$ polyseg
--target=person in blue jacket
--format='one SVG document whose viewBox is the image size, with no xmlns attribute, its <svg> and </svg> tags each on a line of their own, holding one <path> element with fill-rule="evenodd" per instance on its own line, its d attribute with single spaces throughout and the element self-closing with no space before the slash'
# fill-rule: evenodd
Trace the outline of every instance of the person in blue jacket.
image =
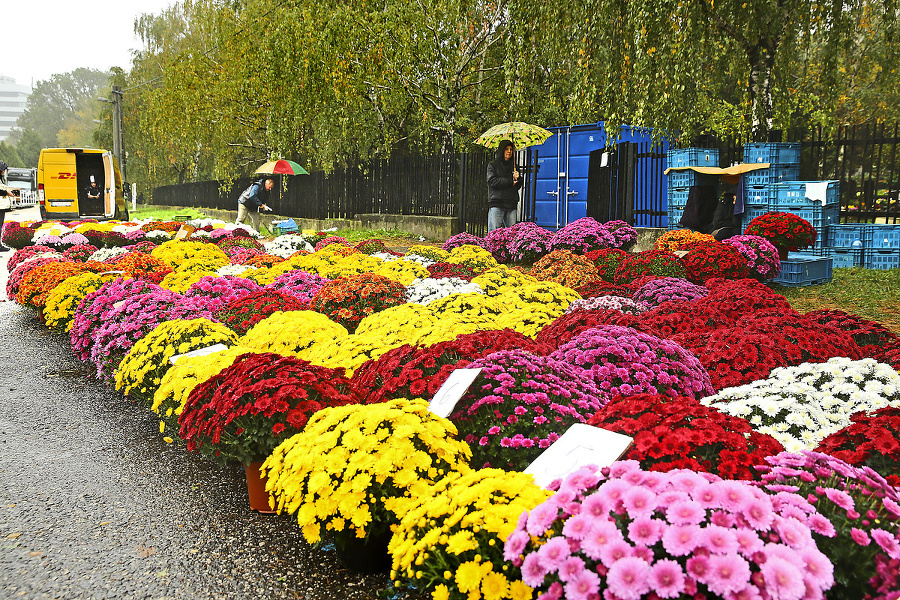
<svg viewBox="0 0 900 600">
<path fill-rule="evenodd" d="M 240 196 L 238 200 L 238 212 L 236 224 L 242 224 L 249 215 L 253 226 L 256 231 L 260 231 L 260 210 L 271 211 L 266 202 L 268 200 L 269 194 L 274 185 L 274 178 L 265 178 L 257 181 L 250 185 Z"/>
<path fill-rule="evenodd" d="M 509 140 L 502 140 L 498 145 L 494 159 L 489 164 L 487 170 L 487 181 L 489 189 L 488 200 L 488 231 L 515 224 L 520 190 L 523 184 L 523 180 L 516 168 L 513 158 L 515 150 L 513 143 Z"/>
</svg>

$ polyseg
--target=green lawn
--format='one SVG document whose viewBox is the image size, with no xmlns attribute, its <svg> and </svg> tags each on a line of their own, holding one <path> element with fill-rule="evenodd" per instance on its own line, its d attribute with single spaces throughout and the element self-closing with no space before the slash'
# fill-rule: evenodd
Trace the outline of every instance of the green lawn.
<svg viewBox="0 0 900 600">
<path fill-rule="evenodd" d="M 801 313 L 816 309 L 837 309 L 880 322 L 900 336 L 900 269 L 884 270 L 875 270 L 859 268 L 842 268 L 833 270 L 833 278 L 830 283 L 803 287 L 794 287 L 774 286 L 775 291 L 785 296 L 793 307 Z"/>
</svg>

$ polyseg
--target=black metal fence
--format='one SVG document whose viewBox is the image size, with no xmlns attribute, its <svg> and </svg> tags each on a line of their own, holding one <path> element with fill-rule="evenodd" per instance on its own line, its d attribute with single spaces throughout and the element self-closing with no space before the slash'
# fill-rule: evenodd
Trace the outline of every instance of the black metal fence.
<svg viewBox="0 0 900 600">
<path fill-rule="evenodd" d="M 351 218 L 359 214 L 391 214 L 459 217 L 459 228 L 483 236 L 487 221 L 487 188 L 485 173 L 491 154 L 478 152 L 447 155 L 400 157 L 376 161 L 368 165 L 340 169 L 328 174 L 321 172 L 298 176 L 275 176 L 278 181 L 272 192 L 270 205 L 281 215 L 310 219 Z M 240 178 L 224 188 L 218 180 L 159 187 L 154 190 L 152 202 L 159 205 L 236 210 L 239 194 L 253 182 L 254 178 Z"/>
<path fill-rule="evenodd" d="M 449 155 L 396 157 L 329 173 L 315 172 L 307 176 L 289 176 L 274 189 L 271 204 L 279 215 L 312 219 L 351 218 L 358 214 L 385 214 L 457 216 L 458 230 L 484 236 L 487 223 L 487 187 L 484 175 L 492 154 L 487 151 Z M 835 136 L 825 137 L 821 130 L 803 133 L 793 132 L 784 140 L 801 142 L 800 180 L 840 180 L 841 217 L 844 222 L 900 222 L 900 126 L 880 124 L 840 128 Z M 665 216 L 665 190 L 644 182 L 652 180 L 647 170 L 663 169 L 663 158 L 656 148 L 625 144 L 609 157 L 616 169 L 606 169 L 609 181 L 589 182 L 588 214 L 600 220 L 619 219 L 652 227 Z M 223 189 L 217 180 L 156 188 L 152 197 L 153 204 L 235 210 L 238 196 L 253 180 L 244 177 Z M 729 140 L 696 143 L 702 147 L 718 148 L 722 167 L 742 160 L 743 142 Z M 530 176 L 520 204 L 519 220 L 534 220 L 534 176 Z M 534 175 L 536 167 L 533 152 L 527 152 L 521 171 Z M 599 151 L 591 160 L 601 160 Z"/>
</svg>

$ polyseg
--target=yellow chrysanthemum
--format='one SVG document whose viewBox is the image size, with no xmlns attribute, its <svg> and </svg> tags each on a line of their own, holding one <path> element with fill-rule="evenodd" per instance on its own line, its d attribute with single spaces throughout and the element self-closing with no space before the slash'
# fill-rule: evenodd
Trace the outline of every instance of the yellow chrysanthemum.
<svg viewBox="0 0 900 600">
<path fill-rule="evenodd" d="M 163 322 L 136 343 L 118 366 L 115 375 L 116 388 L 136 400 L 145 402 L 150 406 L 163 377 L 171 367 L 170 358 L 180 353 L 178 347 L 185 347 L 189 350 L 195 350 L 221 343 L 228 346 L 234 346 L 238 336 L 226 326 L 202 318 L 190 320 L 175 320 Z"/>
<path fill-rule="evenodd" d="M 383 530 L 398 518 L 393 513 L 393 503 L 399 497 L 420 495 L 430 486 L 429 472 L 435 470 L 450 471 L 467 470 L 468 446 L 454 439 L 457 430 L 450 422 L 431 413 L 426 402 L 402 399 L 370 406 L 354 405 L 322 409 L 310 419 L 302 433 L 293 436 L 277 447 L 264 464 L 268 479 L 267 490 L 273 495 L 278 512 L 294 513 L 307 541 L 313 542 L 318 538 L 322 526 L 338 518 L 348 535 L 363 537 L 373 528 Z M 369 450 L 362 451 L 353 441 L 382 429 L 394 432 L 406 429 L 412 432 L 399 444 L 391 434 Z M 422 454 L 430 468 L 418 470 L 415 477 L 406 477 L 410 456 Z M 429 425 L 439 425 L 443 430 L 443 436 L 432 435 Z M 331 454 L 340 448 L 340 460 L 331 460 Z"/>
<path fill-rule="evenodd" d="M 308 360 L 318 354 L 318 346 L 346 337 L 348 333 L 346 328 L 336 323 L 321 313 L 310 311 L 280 311 L 272 314 L 255 325 L 239 340 L 239 344 L 262 351 L 295 356 Z"/>
</svg>

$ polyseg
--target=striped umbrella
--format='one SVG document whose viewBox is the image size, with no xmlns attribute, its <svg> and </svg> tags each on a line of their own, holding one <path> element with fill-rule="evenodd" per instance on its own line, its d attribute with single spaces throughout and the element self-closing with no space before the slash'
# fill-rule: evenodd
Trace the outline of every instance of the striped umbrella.
<svg viewBox="0 0 900 600">
<path fill-rule="evenodd" d="M 254 171 L 255 173 L 262 174 L 287 174 L 292 175 L 309 174 L 302 166 L 295 162 L 289 160 L 281 159 L 279 160 L 267 162 Z"/>
<path fill-rule="evenodd" d="M 497 148 L 499 142 L 505 139 L 510 140 L 517 149 L 540 144 L 547 140 L 553 133 L 538 126 L 522 122 L 508 122 L 493 126 L 481 135 L 474 143 L 491 148 Z"/>
</svg>

